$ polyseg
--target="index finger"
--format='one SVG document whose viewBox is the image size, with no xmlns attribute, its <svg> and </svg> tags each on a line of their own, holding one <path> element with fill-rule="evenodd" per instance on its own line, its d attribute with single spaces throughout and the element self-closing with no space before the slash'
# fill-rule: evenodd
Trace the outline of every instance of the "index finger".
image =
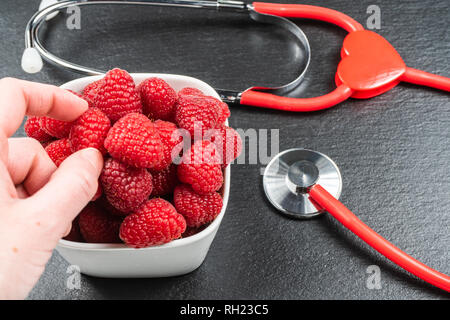
<svg viewBox="0 0 450 320">
<path fill-rule="evenodd" d="M 0 101 L 0 130 L 8 137 L 12 136 L 20 126 L 25 115 L 40 116 L 46 116 L 65 121 L 72 121 L 79 117 L 82 113 L 88 109 L 88 103 L 67 90 L 55 86 L 11 78 L 4 78 L 0 80 L 0 97 L 2 97 Z"/>
</svg>

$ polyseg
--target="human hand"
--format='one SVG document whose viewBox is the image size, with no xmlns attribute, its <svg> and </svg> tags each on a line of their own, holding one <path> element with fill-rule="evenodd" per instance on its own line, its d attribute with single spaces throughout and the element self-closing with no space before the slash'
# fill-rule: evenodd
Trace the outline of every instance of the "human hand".
<svg viewBox="0 0 450 320">
<path fill-rule="evenodd" d="M 68 91 L 57 87 L 9 78 L 0 79 L 0 262 L 0 299 L 24 299 L 36 283 L 43 272 L 46 264 L 59 240 L 70 231 L 71 222 L 94 195 L 98 187 L 97 183 L 103 164 L 102 156 L 96 149 L 88 148 L 75 153 L 69 157 L 57 169 L 39 142 L 30 138 L 10 138 L 19 127 L 25 115 L 40 116 L 47 116 L 66 121 L 73 121 L 89 107 L 87 103 Z"/>
</svg>

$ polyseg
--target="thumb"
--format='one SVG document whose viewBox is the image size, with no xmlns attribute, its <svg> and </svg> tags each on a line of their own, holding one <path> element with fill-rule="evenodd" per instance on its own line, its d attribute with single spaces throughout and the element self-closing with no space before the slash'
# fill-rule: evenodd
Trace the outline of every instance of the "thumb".
<svg viewBox="0 0 450 320">
<path fill-rule="evenodd" d="M 61 233 L 67 226 L 86 205 L 90 202 L 97 190 L 98 186 L 98 179 L 103 166 L 103 158 L 101 154 L 97 149 L 92 148 L 88 148 L 79 151 L 73 154 L 61 163 L 60 167 L 53 173 L 48 183 L 37 192 L 29 199 L 40 214 L 40 219 L 47 219 L 62 227 Z"/>
</svg>

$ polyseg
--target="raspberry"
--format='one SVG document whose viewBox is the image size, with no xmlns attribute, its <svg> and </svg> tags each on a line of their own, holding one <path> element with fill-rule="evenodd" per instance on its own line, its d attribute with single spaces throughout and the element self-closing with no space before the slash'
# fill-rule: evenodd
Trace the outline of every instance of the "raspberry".
<svg viewBox="0 0 450 320">
<path fill-rule="evenodd" d="M 163 146 L 157 130 L 151 120 L 150 120 L 142 114 L 132 113 L 125 116 L 115 123 L 109 132 L 104 144 L 111 156 L 127 164 L 138 167 L 151 168 L 155 167 L 163 160 L 164 154 Z"/>
<path fill-rule="evenodd" d="M 198 96 L 202 96 L 205 94 L 202 91 L 196 88 L 188 87 L 186 87 L 182 89 L 178 92 L 179 97 L 180 96 L 189 95 Z"/>
<path fill-rule="evenodd" d="M 214 143 L 221 157 L 221 163 L 223 168 L 225 167 L 239 156 L 242 150 L 242 141 L 238 133 L 233 129 L 225 125 L 224 127 L 212 130 L 208 134 L 210 141 Z"/>
<path fill-rule="evenodd" d="M 217 127 L 218 127 L 225 124 L 226 119 L 230 116 L 230 112 L 229 108 L 227 104 L 213 97 L 204 95 L 204 93 L 198 89 L 189 87 L 186 87 L 181 90 L 178 93 L 179 96 L 190 96 L 203 97 L 203 99 L 211 101 L 209 102 L 215 104 L 216 104 L 219 111 L 219 116 L 217 120 Z"/>
<path fill-rule="evenodd" d="M 69 141 L 73 152 L 90 147 L 96 148 L 104 155 L 106 154 L 106 150 L 104 146 L 104 141 L 111 126 L 110 121 L 104 113 L 97 108 L 91 108 L 86 111 L 73 123 L 69 136 Z"/>
<path fill-rule="evenodd" d="M 40 120 L 41 127 L 50 135 L 53 137 L 59 138 L 59 139 L 68 137 L 70 132 L 71 127 L 73 123 L 59 120 L 47 117 L 41 117 Z"/>
<path fill-rule="evenodd" d="M 125 218 L 120 228 L 120 238 L 128 245 L 136 248 L 140 248 L 155 245 L 160 245 L 181 237 L 186 228 L 186 222 L 182 215 L 178 214 L 174 207 L 167 200 L 156 198 L 148 201 L 144 204 L 134 213 Z"/>
<path fill-rule="evenodd" d="M 199 129 L 205 131 L 216 127 L 220 115 L 220 111 L 217 104 L 208 99 L 203 96 L 183 95 L 179 97 L 175 115 L 176 122 L 179 127 L 185 129 L 194 137 L 194 131 Z"/>
<path fill-rule="evenodd" d="M 220 115 L 217 122 L 218 125 L 216 126 L 219 127 L 225 125 L 226 120 L 230 117 L 231 113 L 229 109 L 228 104 L 225 103 L 216 99 L 219 106 L 220 111 L 221 109 Z"/>
<path fill-rule="evenodd" d="M 178 135 L 177 128 L 175 124 L 167 121 L 158 120 L 153 123 L 158 132 L 162 142 L 163 150 L 163 158 L 160 163 L 154 166 L 153 170 L 162 170 L 166 168 L 173 162 L 173 158 L 176 154 L 181 152 L 183 146 L 179 144 L 183 141 L 182 135 Z M 177 147 L 177 151 L 173 156 L 172 154 L 175 147 Z"/>
<path fill-rule="evenodd" d="M 83 239 L 80 231 L 79 222 L 78 224 L 79 217 L 77 216 L 72 222 L 72 226 L 70 231 L 68 235 L 64 237 L 65 240 L 77 242 L 83 242 Z"/>
<path fill-rule="evenodd" d="M 177 175 L 177 167 L 172 163 L 169 167 L 161 171 L 151 171 L 152 179 L 153 190 L 151 196 L 153 197 L 157 197 L 172 193 L 176 186 L 178 182 Z"/>
<path fill-rule="evenodd" d="M 44 142 L 41 142 L 41 144 L 44 149 L 53 142 L 57 141 L 54 139 L 50 140 Z"/>
<path fill-rule="evenodd" d="M 93 82 L 85 87 L 83 91 L 82 97 L 89 103 L 89 107 L 93 107 L 94 105 L 94 101 L 95 97 L 97 94 L 100 87 L 104 84 L 104 80 L 103 79 L 99 79 L 99 80 Z"/>
<path fill-rule="evenodd" d="M 208 102 L 211 106 L 214 105 L 219 111 L 219 115 L 216 123 L 216 127 L 220 127 L 226 124 L 224 123 L 231 114 L 229 108 L 227 104 L 211 96 L 203 96 L 203 99 Z"/>
<path fill-rule="evenodd" d="M 99 199 L 102 195 L 103 194 L 103 190 L 101 186 L 101 184 L 99 181 L 97 190 L 96 192 L 91 200 L 91 201 L 95 201 Z"/>
<path fill-rule="evenodd" d="M 182 238 L 186 238 L 194 235 L 204 230 L 209 224 L 205 224 L 199 227 L 189 227 L 188 225 L 185 231 L 182 235 Z"/>
<path fill-rule="evenodd" d="M 113 123 L 120 119 L 126 114 L 135 112 L 142 113 L 142 108 L 140 98 L 138 92 L 136 91 L 135 84 L 131 76 L 125 71 L 117 68 L 108 72 L 103 79 L 103 83 L 99 84 L 96 94 L 93 99 L 93 105 L 105 113 Z"/>
<path fill-rule="evenodd" d="M 45 150 L 51 159 L 55 164 L 58 167 L 66 158 L 72 154 L 69 141 L 67 138 L 62 138 L 64 139 L 57 140 L 51 143 L 47 146 L 46 145 Z"/>
<path fill-rule="evenodd" d="M 127 213 L 134 211 L 148 198 L 152 191 L 152 176 L 145 168 L 137 168 L 129 166 L 114 159 L 111 158 L 105 161 L 104 167 L 100 177 L 102 187 L 108 201 L 116 208 L 120 211 Z"/>
<path fill-rule="evenodd" d="M 121 242 L 119 236 L 119 231 L 122 219 L 118 217 L 112 216 L 103 211 L 94 204 L 88 204 L 82 211 L 79 216 L 79 224 L 81 233 L 85 241 L 91 243 L 117 243 Z"/>
<path fill-rule="evenodd" d="M 199 140 L 183 155 L 182 159 L 177 171 L 179 180 L 184 183 L 190 184 L 195 191 L 200 194 L 205 194 L 219 190 L 223 183 L 223 176 L 220 164 L 220 159 L 215 146 L 212 142 Z"/>
<path fill-rule="evenodd" d="M 173 120 L 174 116 L 175 106 L 177 99 L 177 95 L 174 89 L 166 82 L 162 79 L 154 77 L 145 80 L 139 85 L 137 89 L 140 94 L 143 111 L 145 115 L 152 119 Z"/>
<path fill-rule="evenodd" d="M 102 195 L 95 203 L 100 207 L 110 214 L 116 216 L 125 216 L 129 214 L 130 213 L 123 212 L 114 207 L 107 199 L 106 196 Z"/>
<path fill-rule="evenodd" d="M 218 192 L 214 192 L 203 195 L 197 194 L 189 185 L 178 185 L 174 192 L 174 204 L 177 211 L 185 217 L 187 226 L 192 227 L 199 227 L 214 220 L 221 211 L 223 203 L 222 198 Z"/>
<path fill-rule="evenodd" d="M 35 139 L 39 141 L 40 142 L 45 142 L 51 140 L 52 138 L 41 126 L 40 121 L 40 117 L 39 117 L 32 116 L 28 117 L 24 125 L 24 130 L 27 136 Z"/>
</svg>

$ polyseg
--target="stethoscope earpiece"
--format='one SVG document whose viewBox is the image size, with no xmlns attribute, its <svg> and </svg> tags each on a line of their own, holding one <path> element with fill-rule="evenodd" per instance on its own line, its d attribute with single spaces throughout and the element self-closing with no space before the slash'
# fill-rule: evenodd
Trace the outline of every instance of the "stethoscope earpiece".
<svg viewBox="0 0 450 320">
<path fill-rule="evenodd" d="M 43 62 L 41 56 L 37 50 L 35 48 L 31 47 L 32 48 L 26 48 L 23 53 L 21 62 L 21 66 L 24 71 L 31 74 L 40 72 L 43 67 Z"/>
</svg>

